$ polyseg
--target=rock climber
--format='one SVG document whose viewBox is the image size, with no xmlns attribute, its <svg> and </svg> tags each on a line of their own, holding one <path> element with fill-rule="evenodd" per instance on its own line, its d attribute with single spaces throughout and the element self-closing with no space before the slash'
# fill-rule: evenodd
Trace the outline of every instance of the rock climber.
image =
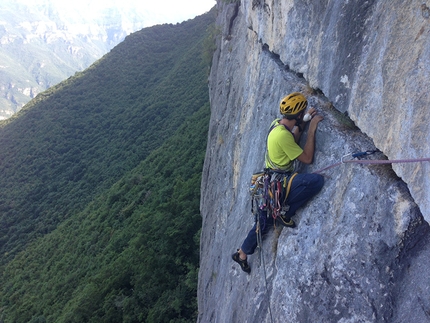
<svg viewBox="0 0 430 323">
<path fill-rule="evenodd" d="M 307 113 L 311 116 L 305 145 L 303 149 L 298 144 L 308 118 L 304 118 L 308 102 L 304 95 L 298 92 L 294 92 L 284 97 L 280 103 L 280 112 L 283 118 L 274 120 L 271 125 L 267 139 L 267 148 L 265 160 L 266 168 L 274 173 L 278 173 L 284 176 L 290 176 L 294 170 L 294 159 L 306 164 L 312 163 L 315 149 L 315 135 L 318 123 L 324 119 L 312 106 Z M 291 217 L 295 215 L 296 210 L 303 205 L 310 199 L 320 191 L 324 183 L 324 179 L 322 175 L 318 174 L 298 174 L 293 178 L 290 191 L 286 200 L 285 205 L 287 205 L 285 214 L 279 214 L 276 218 L 276 222 L 284 226 L 292 228 L 296 227 L 295 223 Z M 257 220 L 253 227 L 249 232 L 242 245 L 232 256 L 233 260 L 238 263 L 243 271 L 250 273 L 251 269 L 247 261 L 247 255 L 253 254 L 257 246 Z M 272 216 L 267 216 L 267 211 L 260 209 L 259 212 L 260 222 L 264 223 L 261 229 L 261 235 L 266 234 L 274 224 Z"/>
</svg>

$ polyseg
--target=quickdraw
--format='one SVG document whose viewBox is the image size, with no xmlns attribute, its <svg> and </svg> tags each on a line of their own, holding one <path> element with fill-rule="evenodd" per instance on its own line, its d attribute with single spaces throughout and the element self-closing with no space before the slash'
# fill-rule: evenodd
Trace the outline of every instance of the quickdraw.
<svg viewBox="0 0 430 323">
<path fill-rule="evenodd" d="M 251 182 L 250 191 L 252 197 L 251 202 L 251 211 L 257 221 L 258 214 L 259 210 L 267 211 L 267 216 L 272 216 L 275 220 L 280 214 L 284 214 L 288 211 L 289 207 L 286 203 L 288 197 L 291 190 L 293 180 L 298 173 L 290 174 L 292 173 L 285 173 L 274 171 L 270 169 L 265 169 L 265 171 L 253 174 Z"/>
</svg>

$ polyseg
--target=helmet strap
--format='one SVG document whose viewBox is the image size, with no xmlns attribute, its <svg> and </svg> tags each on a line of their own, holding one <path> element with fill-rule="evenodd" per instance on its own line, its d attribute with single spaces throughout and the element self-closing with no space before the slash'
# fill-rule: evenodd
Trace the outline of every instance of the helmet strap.
<svg viewBox="0 0 430 323">
<path fill-rule="evenodd" d="M 297 125 L 301 124 L 303 121 L 304 111 L 302 111 L 295 117 L 296 123 Z"/>
<path fill-rule="evenodd" d="M 285 119 L 292 120 L 296 120 L 296 123 L 302 123 L 303 119 L 304 111 L 299 112 L 297 115 L 283 115 L 284 120 Z"/>
</svg>

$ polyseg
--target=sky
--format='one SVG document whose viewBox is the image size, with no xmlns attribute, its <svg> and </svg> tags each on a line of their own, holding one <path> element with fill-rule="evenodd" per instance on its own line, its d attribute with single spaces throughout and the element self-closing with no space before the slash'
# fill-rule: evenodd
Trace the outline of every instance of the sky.
<svg viewBox="0 0 430 323">
<path fill-rule="evenodd" d="M 147 7 L 151 11 L 157 14 L 160 18 L 164 18 L 167 20 L 162 23 L 172 23 L 181 22 L 185 20 L 194 18 L 195 16 L 200 15 L 208 11 L 216 4 L 216 0 L 164 0 L 160 1 L 154 0 L 143 0 L 145 1 L 140 1 L 141 5 Z"/>
<path fill-rule="evenodd" d="M 62 0 L 0 0 L 2 1 L 20 3 L 35 6 L 39 5 L 42 7 L 48 3 L 52 4 L 58 9 L 63 12 L 68 12 L 72 14 L 78 11 L 83 15 L 89 16 L 97 12 L 103 8 L 109 8 L 116 7 L 122 9 L 128 9 L 132 8 L 136 10 L 136 14 L 144 12 L 150 14 L 150 18 L 145 19 L 144 27 L 148 27 L 155 24 L 170 23 L 176 23 L 191 19 L 208 11 L 216 4 L 216 0 L 74 0 L 70 1 Z"/>
</svg>

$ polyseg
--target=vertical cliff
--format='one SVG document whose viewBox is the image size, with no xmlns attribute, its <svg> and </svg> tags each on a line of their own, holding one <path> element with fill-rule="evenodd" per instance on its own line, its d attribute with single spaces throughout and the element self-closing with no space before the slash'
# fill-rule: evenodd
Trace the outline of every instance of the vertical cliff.
<svg viewBox="0 0 430 323">
<path fill-rule="evenodd" d="M 217 25 L 220 31 L 210 77 L 211 118 L 208 144 L 203 176 L 201 208 L 203 219 L 199 284 L 199 322 L 430 322 L 430 291 L 428 287 L 430 272 L 429 216 L 428 163 L 376 165 L 343 164 L 325 171 L 325 185 L 321 193 L 296 214 L 297 229 L 277 228 L 264 240 L 262 249 L 248 259 L 253 271 L 247 276 L 231 259 L 231 254 L 239 247 L 253 223 L 248 190 L 250 175 L 263 167 L 265 141 L 268 125 L 278 114 L 279 99 L 288 92 L 301 91 L 325 118 L 319 125 L 314 163 L 307 167 L 298 165 L 301 172 L 313 172 L 338 162 L 347 153 L 380 149 L 380 153 L 365 157 L 371 159 L 402 159 L 429 157 L 429 125 L 426 105 L 429 101 L 428 86 L 429 60 L 429 8 L 421 2 L 381 1 L 281 1 L 255 0 L 251 1 L 218 1 Z"/>
</svg>

